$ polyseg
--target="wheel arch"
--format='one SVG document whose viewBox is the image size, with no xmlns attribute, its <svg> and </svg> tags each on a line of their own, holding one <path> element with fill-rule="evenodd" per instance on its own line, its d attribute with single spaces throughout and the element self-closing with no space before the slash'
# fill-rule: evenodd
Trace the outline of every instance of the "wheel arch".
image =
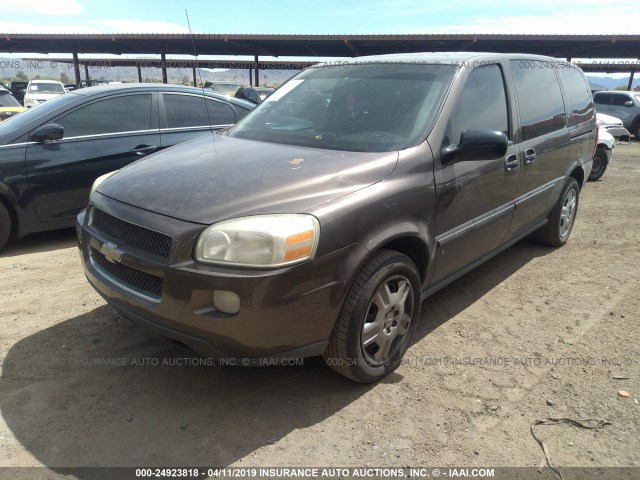
<svg viewBox="0 0 640 480">
<path fill-rule="evenodd" d="M 585 179 L 585 175 L 584 170 L 582 166 L 576 166 L 571 172 L 569 176 L 573 178 L 578 182 L 579 188 L 581 190 L 584 184 Z"/>
<path fill-rule="evenodd" d="M 10 234 L 15 235 L 17 231 L 18 220 L 18 216 L 14 205 L 6 196 L 2 190 L 0 190 L 0 203 L 6 208 L 9 213 L 12 223 L 12 230 Z"/>
<path fill-rule="evenodd" d="M 420 276 L 421 282 L 424 282 L 427 276 L 427 268 L 429 264 L 428 247 L 426 243 L 418 236 L 414 235 L 403 235 L 389 240 L 381 245 L 372 255 L 383 249 L 392 250 L 405 255 L 415 264 Z"/>
</svg>

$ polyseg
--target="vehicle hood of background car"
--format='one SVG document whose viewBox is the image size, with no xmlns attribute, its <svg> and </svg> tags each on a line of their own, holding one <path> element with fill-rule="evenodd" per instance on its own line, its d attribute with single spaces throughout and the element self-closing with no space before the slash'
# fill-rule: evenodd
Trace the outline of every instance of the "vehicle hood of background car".
<svg viewBox="0 0 640 480">
<path fill-rule="evenodd" d="M 36 100 L 49 100 L 53 98 L 57 97 L 63 94 L 64 93 L 28 93 L 25 95 L 27 99 L 28 98 Z"/>
<path fill-rule="evenodd" d="M 376 153 L 348 152 L 289 146 L 227 137 L 211 134 L 155 154 L 126 167 L 103 182 L 98 188 L 98 192 L 122 202 L 151 211 L 194 223 L 210 224 L 230 218 L 258 214 L 303 212 L 316 205 L 382 181 L 393 172 L 398 158 L 398 152 Z"/>
<path fill-rule="evenodd" d="M 22 112 L 27 109 L 24 107 L 8 107 L 0 106 L 0 121 L 15 115 Z"/>
</svg>

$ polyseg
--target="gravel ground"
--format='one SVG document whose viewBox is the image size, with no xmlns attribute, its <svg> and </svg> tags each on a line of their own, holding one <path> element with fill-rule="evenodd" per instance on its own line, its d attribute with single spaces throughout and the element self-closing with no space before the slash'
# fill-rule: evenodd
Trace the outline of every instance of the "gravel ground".
<svg viewBox="0 0 640 480">
<path fill-rule="evenodd" d="M 592 431 L 567 424 L 537 426 L 535 431 L 548 447 L 553 463 L 560 466 L 640 466 L 640 392 L 640 329 L 638 319 L 640 292 L 640 142 L 616 147 L 616 157 L 601 180 L 583 187 L 577 221 L 569 244 L 555 251 L 526 239 L 426 300 L 418 331 L 403 366 L 381 383 L 367 386 L 355 384 L 331 372 L 319 359 L 307 359 L 302 366 L 251 368 L 184 365 L 194 358 L 157 340 L 114 312 L 89 286 L 82 273 L 72 230 L 38 235 L 16 242 L 0 255 L 0 356 L 2 364 L 0 383 L 0 466 L 47 466 L 54 476 L 67 466 L 355 466 L 539 466 L 545 459 L 529 428 L 533 422 L 549 418 L 598 419 L 612 423 Z M 630 392 L 630 398 L 619 397 L 618 390 Z"/>
</svg>

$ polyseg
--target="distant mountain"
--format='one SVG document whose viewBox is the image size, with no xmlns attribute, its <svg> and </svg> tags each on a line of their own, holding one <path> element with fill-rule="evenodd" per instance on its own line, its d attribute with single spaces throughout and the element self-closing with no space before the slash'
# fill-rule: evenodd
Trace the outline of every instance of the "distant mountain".
<svg viewBox="0 0 640 480">
<path fill-rule="evenodd" d="M 592 88 L 596 86 L 611 90 L 621 86 L 626 88 L 628 84 L 628 78 L 613 78 L 605 76 L 598 75 L 586 74 L 587 78 L 589 82 L 592 86 Z M 632 89 L 637 87 L 640 83 L 640 79 L 635 76 L 632 86 Z"/>
<path fill-rule="evenodd" d="M 75 83 L 73 65 L 51 62 L 47 60 L 35 61 L 28 61 L 17 58 L 6 58 L 0 57 L 0 80 L 8 81 L 20 72 L 24 73 L 29 80 L 35 77 L 61 80 L 65 83 Z M 137 69 L 133 67 L 113 67 L 97 66 L 89 69 L 90 78 L 101 80 L 128 82 L 137 82 L 138 78 Z M 198 75 L 198 82 L 213 81 L 226 81 L 249 85 L 249 69 L 218 69 L 211 71 L 204 69 L 200 69 Z M 269 69 L 260 71 L 260 83 L 264 86 L 265 81 L 270 86 L 279 86 L 298 71 L 291 70 L 281 70 Z M 612 78 L 604 75 L 586 74 L 590 84 L 599 89 L 614 89 L 620 86 L 627 87 L 628 78 Z M 177 84 L 189 83 L 193 81 L 191 68 L 167 68 L 168 82 Z M 142 68 L 143 81 L 161 82 L 161 68 Z M 640 84 L 640 78 L 634 78 L 633 89 Z M 81 78 L 84 79 L 84 68 L 81 68 Z"/>
<path fill-rule="evenodd" d="M 15 77 L 19 72 L 23 72 L 29 81 L 35 77 L 60 80 L 64 83 L 75 83 L 75 76 L 72 64 L 55 63 L 47 60 L 35 61 L 28 61 L 16 58 L 0 58 L 0 80 L 9 80 Z M 138 75 L 136 67 L 91 67 L 88 72 L 91 79 L 126 82 L 138 82 Z M 216 71 L 209 71 L 205 69 L 198 69 L 197 76 L 198 82 L 213 81 L 226 81 L 249 85 L 249 69 L 216 69 Z M 292 70 L 283 70 L 269 69 L 259 71 L 259 78 L 261 86 L 279 86 L 298 71 Z M 180 84 L 193 82 L 193 74 L 191 68 L 167 68 L 168 82 Z M 162 74 L 160 68 L 142 68 L 143 81 L 161 82 Z M 84 67 L 80 68 L 81 79 L 85 79 Z"/>
</svg>

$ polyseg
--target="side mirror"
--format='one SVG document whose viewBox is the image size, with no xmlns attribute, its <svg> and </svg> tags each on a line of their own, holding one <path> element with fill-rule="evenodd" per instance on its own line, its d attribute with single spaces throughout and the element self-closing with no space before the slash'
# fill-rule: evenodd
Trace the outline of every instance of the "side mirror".
<svg viewBox="0 0 640 480">
<path fill-rule="evenodd" d="M 628 100 L 624 102 L 624 106 L 631 107 L 634 105 L 633 102 L 634 101 Z"/>
<path fill-rule="evenodd" d="M 502 157 L 506 154 L 508 146 L 508 139 L 503 132 L 488 130 L 465 130 L 461 135 L 459 144 L 444 147 L 441 152 L 441 157 L 443 164 L 456 160 L 488 160 Z"/>
<path fill-rule="evenodd" d="M 64 127 L 58 124 L 52 123 L 43 126 L 36 130 L 31 136 L 31 141 L 37 142 L 41 142 L 59 140 L 63 138 L 64 134 Z"/>
</svg>

